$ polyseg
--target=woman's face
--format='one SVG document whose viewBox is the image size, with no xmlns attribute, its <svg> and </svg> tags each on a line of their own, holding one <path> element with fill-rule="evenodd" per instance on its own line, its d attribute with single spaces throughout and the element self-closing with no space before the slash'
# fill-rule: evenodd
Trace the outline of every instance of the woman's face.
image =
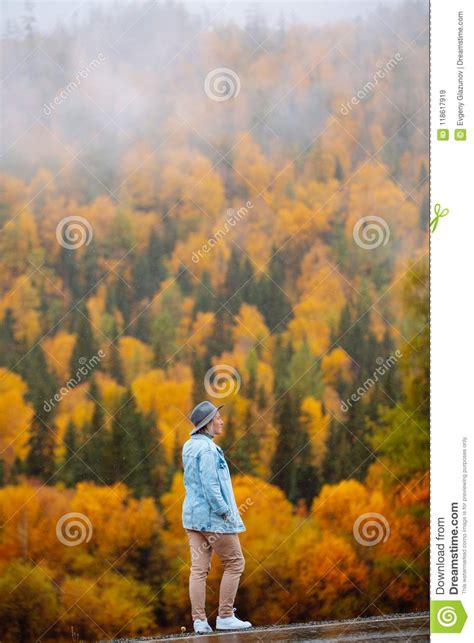
<svg viewBox="0 0 474 643">
<path fill-rule="evenodd" d="M 211 425 L 214 435 L 220 435 L 223 431 L 224 422 L 218 411 L 217 413 L 213 419 Z"/>
</svg>

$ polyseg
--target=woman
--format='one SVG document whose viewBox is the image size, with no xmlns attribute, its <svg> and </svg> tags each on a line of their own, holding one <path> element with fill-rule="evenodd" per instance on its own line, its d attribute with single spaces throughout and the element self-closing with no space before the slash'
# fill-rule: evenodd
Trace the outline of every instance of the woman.
<svg viewBox="0 0 474 643">
<path fill-rule="evenodd" d="M 204 401 L 196 406 L 189 417 L 194 426 L 189 440 L 184 444 L 182 453 L 186 496 L 183 504 L 182 523 L 187 533 L 191 552 L 191 569 L 189 583 L 190 598 L 195 632 L 199 634 L 213 632 L 207 621 L 205 608 L 206 582 L 213 550 L 222 561 L 224 571 L 220 584 L 219 609 L 216 624 L 216 630 L 242 629 L 251 627 L 251 622 L 239 620 L 235 615 L 234 601 L 245 563 L 240 544 L 238 533 L 246 530 L 236 505 L 228 466 L 221 448 L 214 443 L 214 436 L 222 434 L 224 424 L 219 412 L 222 405 L 217 408 L 210 401 Z"/>
</svg>

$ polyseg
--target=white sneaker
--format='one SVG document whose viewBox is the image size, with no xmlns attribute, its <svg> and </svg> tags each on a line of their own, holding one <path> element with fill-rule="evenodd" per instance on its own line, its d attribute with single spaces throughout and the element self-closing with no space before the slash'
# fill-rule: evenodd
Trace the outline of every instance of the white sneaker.
<svg viewBox="0 0 474 643">
<path fill-rule="evenodd" d="M 213 631 L 210 625 L 208 624 L 207 619 L 197 619 L 195 620 L 194 621 L 194 632 L 200 634 L 209 633 Z"/>
<path fill-rule="evenodd" d="M 217 615 L 216 622 L 216 630 L 246 629 L 253 626 L 249 621 L 243 621 L 239 619 L 234 615 L 222 618 Z M 234 613 L 237 608 L 233 608 Z"/>
</svg>

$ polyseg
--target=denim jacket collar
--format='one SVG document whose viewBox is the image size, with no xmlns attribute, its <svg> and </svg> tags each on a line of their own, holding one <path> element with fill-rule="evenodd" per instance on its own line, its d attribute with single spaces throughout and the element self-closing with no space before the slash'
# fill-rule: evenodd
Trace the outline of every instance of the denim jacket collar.
<svg viewBox="0 0 474 643">
<path fill-rule="evenodd" d="M 223 454 L 223 449 L 216 444 L 213 440 L 213 437 L 208 434 L 204 433 L 199 433 L 201 434 L 195 434 L 191 436 L 191 439 L 209 439 L 214 445 L 217 450 L 222 454 Z"/>
<path fill-rule="evenodd" d="M 193 439 L 199 438 L 197 439 L 206 438 L 213 440 L 213 437 L 206 433 L 197 433 L 193 435 L 190 437 Z"/>
</svg>

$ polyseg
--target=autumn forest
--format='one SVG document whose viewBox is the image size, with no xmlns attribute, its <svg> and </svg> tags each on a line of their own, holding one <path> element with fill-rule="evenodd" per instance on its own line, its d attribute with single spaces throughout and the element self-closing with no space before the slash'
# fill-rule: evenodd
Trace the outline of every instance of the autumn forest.
<svg viewBox="0 0 474 643">
<path fill-rule="evenodd" d="M 171 2 L 132 2 L 92 9 L 86 20 L 73 16 L 44 32 L 36 22 L 40 4 L 26 5 L 21 17 L 2 26 L 3 113 L 0 176 L 0 637 L 4 642 L 71 640 L 71 633 L 87 640 L 170 633 L 191 626 L 188 587 L 190 557 L 180 515 L 184 495 L 181 450 L 190 433 L 189 411 L 202 399 L 221 404 L 225 427 L 217 442 L 225 451 L 246 532 L 240 534 L 246 565 L 237 598 L 240 615 L 256 624 L 303 622 L 425 610 L 428 599 L 429 402 L 428 397 L 428 3 L 379 4 L 365 14 L 310 24 L 284 17 L 271 21 L 252 11 L 242 23 L 199 15 Z M 214 558 L 208 586 L 208 616 L 215 616 L 221 565 Z"/>
</svg>

